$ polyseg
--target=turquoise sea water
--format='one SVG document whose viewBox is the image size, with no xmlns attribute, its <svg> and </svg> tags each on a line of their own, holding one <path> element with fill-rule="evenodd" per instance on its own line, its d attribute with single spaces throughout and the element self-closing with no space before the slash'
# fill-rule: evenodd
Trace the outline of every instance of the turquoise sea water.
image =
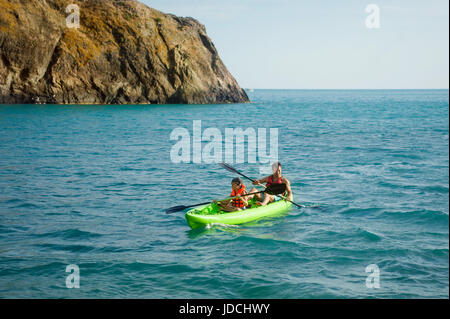
<svg viewBox="0 0 450 319">
<path fill-rule="evenodd" d="M 0 112 L 0 297 L 5 298 L 449 298 L 449 90 L 375 91 L 287 91 L 256 90 L 248 94 L 254 103 L 230 105 L 106 106 L 2 105 Z M 204 201 L 228 195 L 232 175 L 215 164 L 172 164 L 169 150 L 176 143 L 168 138 L 174 128 L 183 127 L 192 132 L 193 120 L 202 120 L 202 128 L 214 127 L 223 132 L 227 128 L 279 128 L 279 158 L 283 165 L 283 174 L 290 179 L 297 203 L 319 206 L 293 210 L 283 216 L 234 227 L 218 226 L 190 231 L 182 212 L 171 215 L 163 214 L 167 207 Z M 66 267 L 74 263 L 80 268 L 80 289 L 66 289 Z M 366 288 L 366 266 L 376 264 L 380 271 L 380 289 Z M 235 164 L 236 168 L 252 177 L 259 177 L 259 164 Z"/>
</svg>

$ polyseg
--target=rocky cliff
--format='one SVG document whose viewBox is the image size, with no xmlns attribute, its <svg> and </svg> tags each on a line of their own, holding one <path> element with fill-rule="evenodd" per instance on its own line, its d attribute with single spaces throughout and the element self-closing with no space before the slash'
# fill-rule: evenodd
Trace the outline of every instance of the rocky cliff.
<svg viewBox="0 0 450 319">
<path fill-rule="evenodd" d="M 205 27 L 193 18 L 182 18 L 169 14 L 165 14 L 133 0 L 0 0 L 0 103 L 106 104 L 143 103 L 157 104 L 172 103 L 226 103 L 247 102 L 248 98 L 222 62 L 214 45 L 206 33 Z M 65 12 L 69 4 L 76 4 L 79 9 L 79 28 L 74 27 L 76 11 Z"/>
</svg>

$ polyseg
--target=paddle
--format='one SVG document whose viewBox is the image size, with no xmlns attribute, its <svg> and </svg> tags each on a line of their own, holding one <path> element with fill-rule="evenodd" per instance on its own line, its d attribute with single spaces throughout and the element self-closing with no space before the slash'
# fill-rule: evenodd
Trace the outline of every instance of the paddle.
<svg viewBox="0 0 450 319">
<path fill-rule="evenodd" d="M 267 193 L 272 195 L 276 195 L 284 193 L 286 190 L 286 184 L 273 184 L 269 186 L 269 187 L 262 191 L 246 194 L 241 196 L 243 196 L 252 195 L 262 193 Z M 169 214 L 184 210 L 188 208 L 204 205 L 209 204 L 212 202 L 210 201 L 202 203 L 187 206 L 181 205 L 172 207 L 166 210 L 166 214 Z M 238 196 L 236 196 L 225 199 L 220 201 L 222 201 L 229 200 L 234 198 Z"/>
<path fill-rule="evenodd" d="M 219 163 L 219 165 L 229 171 L 237 174 L 242 176 L 247 179 L 253 182 L 257 182 L 255 180 L 250 178 L 238 171 L 227 163 Z M 288 201 L 300 208 L 302 208 L 306 206 L 300 205 L 290 200 L 283 196 L 278 196 L 280 197 L 287 201 Z M 265 187 L 265 186 L 259 183 L 257 184 L 260 186 Z M 271 186 L 274 184 L 270 185 Z"/>
<path fill-rule="evenodd" d="M 220 166 L 233 173 L 235 173 L 242 176 L 247 179 L 253 182 L 255 182 L 255 180 L 245 175 L 238 171 L 234 168 L 228 164 L 226 163 L 219 163 Z M 259 184 L 262 186 L 264 185 Z"/>
</svg>

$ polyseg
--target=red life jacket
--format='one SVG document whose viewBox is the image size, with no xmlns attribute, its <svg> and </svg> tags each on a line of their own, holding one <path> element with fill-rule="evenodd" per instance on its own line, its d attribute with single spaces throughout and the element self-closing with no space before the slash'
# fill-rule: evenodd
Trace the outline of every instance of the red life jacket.
<svg viewBox="0 0 450 319">
<path fill-rule="evenodd" d="M 281 175 L 276 181 L 273 181 L 273 175 L 271 175 L 270 177 L 269 175 L 266 185 L 266 187 L 268 187 L 272 184 L 281 184 L 283 183 Z"/>
<path fill-rule="evenodd" d="M 237 198 L 233 198 L 232 201 L 232 206 L 241 208 L 244 207 L 244 203 L 241 199 Z M 242 194 L 245 190 L 245 186 L 243 183 L 241 187 L 237 192 L 233 189 L 232 190 L 230 198 L 235 196 L 240 195 L 242 196 Z"/>
<path fill-rule="evenodd" d="M 280 176 L 275 182 L 273 179 L 273 175 L 269 176 L 267 180 L 266 187 L 268 187 L 272 184 L 283 184 L 282 176 Z M 286 196 L 287 195 L 287 191 L 283 193 L 282 196 Z"/>
</svg>

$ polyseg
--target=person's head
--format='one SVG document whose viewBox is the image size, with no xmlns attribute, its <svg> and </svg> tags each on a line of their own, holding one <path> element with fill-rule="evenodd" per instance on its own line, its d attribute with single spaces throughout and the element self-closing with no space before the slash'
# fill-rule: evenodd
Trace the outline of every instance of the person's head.
<svg viewBox="0 0 450 319">
<path fill-rule="evenodd" d="M 242 180 L 239 178 L 234 178 L 231 183 L 232 188 L 237 191 L 242 187 Z"/>
<path fill-rule="evenodd" d="M 273 174 L 277 176 L 281 176 L 282 170 L 282 166 L 280 162 L 276 162 L 272 164 L 272 168 Z"/>
</svg>

